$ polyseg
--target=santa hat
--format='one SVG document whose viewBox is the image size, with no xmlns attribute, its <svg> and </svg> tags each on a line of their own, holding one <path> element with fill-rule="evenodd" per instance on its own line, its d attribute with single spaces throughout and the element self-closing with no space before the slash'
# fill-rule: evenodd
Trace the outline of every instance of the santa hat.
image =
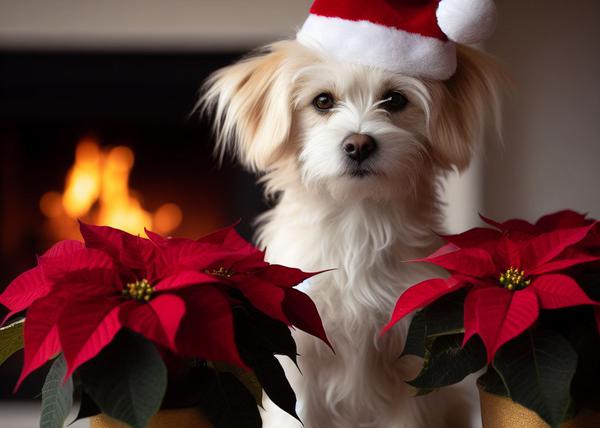
<svg viewBox="0 0 600 428">
<path fill-rule="evenodd" d="M 438 80 L 449 79 L 456 70 L 456 43 L 467 44 L 479 43 L 491 35 L 495 26 L 496 9 L 493 0 L 314 0 L 309 16 L 297 36 L 299 42 L 309 47 L 320 49 L 338 59 L 382 68 L 394 72 Z"/>
</svg>

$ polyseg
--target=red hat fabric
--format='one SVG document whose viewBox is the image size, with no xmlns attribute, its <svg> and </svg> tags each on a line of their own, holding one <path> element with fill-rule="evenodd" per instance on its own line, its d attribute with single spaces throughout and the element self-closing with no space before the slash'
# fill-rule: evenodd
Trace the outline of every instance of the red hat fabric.
<svg viewBox="0 0 600 428">
<path fill-rule="evenodd" d="M 338 59 L 382 68 L 394 72 L 420 77 L 441 80 L 449 79 L 456 70 L 456 43 L 468 44 L 481 42 L 491 35 L 495 26 L 496 9 L 493 0 L 314 0 L 309 16 L 297 36 L 298 41 L 304 45 L 322 50 Z"/>
</svg>

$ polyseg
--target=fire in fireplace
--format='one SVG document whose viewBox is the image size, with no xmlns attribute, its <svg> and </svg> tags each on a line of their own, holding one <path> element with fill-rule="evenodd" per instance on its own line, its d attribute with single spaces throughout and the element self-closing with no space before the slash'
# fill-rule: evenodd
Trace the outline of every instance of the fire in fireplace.
<svg viewBox="0 0 600 428">
<path fill-rule="evenodd" d="M 151 212 L 143 208 L 143 196 L 129 187 L 129 178 L 135 159 L 132 149 L 126 146 L 104 147 L 93 137 L 82 138 L 76 147 L 74 163 L 67 174 L 64 192 L 50 191 L 44 194 L 40 200 L 40 208 L 46 219 L 45 230 L 50 240 L 75 239 L 79 237 L 77 220 L 119 228 L 133 234 L 144 234 L 144 227 L 164 235 L 172 232 L 182 223 L 182 212 L 179 206 L 171 202 L 162 204 L 156 211 Z"/>
</svg>

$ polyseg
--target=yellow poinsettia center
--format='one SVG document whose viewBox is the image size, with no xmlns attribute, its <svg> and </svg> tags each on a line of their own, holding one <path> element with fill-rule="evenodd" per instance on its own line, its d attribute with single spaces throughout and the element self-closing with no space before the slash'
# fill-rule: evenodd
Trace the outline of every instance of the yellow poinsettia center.
<svg viewBox="0 0 600 428">
<path fill-rule="evenodd" d="M 511 290 L 519 290 L 525 288 L 531 284 L 531 280 L 526 277 L 525 271 L 512 267 L 511 267 L 499 276 L 499 281 L 506 289 Z"/>
<path fill-rule="evenodd" d="M 218 276 L 224 278 L 231 278 L 234 274 L 235 272 L 229 269 L 222 267 L 218 267 L 220 268 L 206 270 L 205 272 L 211 275 Z"/>
<path fill-rule="evenodd" d="M 128 283 L 122 293 L 125 298 L 144 302 L 142 301 L 148 302 L 152 297 L 154 291 L 154 287 L 145 279 L 130 283 Z"/>
</svg>

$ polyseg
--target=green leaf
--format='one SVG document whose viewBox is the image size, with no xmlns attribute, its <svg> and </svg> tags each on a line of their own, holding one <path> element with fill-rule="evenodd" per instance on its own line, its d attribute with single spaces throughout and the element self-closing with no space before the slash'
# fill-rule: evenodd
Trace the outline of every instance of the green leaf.
<svg viewBox="0 0 600 428">
<path fill-rule="evenodd" d="M 428 352 L 425 365 L 418 377 L 407 383 L 419 389 L 430 390 L 458 383 L 468 375 L 477 371 L 484 367 L 486 363 L 486 354 L 482 342 L 477 338 L 473 338 L 462 348 L 463 334 L 456 334 L 436 337 Z"/>
<path fill-rule="evenodd" d="M 212 365 L 218 372 L 225 373 L 230 373 L 236 377 L 248 390 L 253 396 L 257 405 L 262 406 L 263 391 L 260 383 L 256 376 L 253 372 L 245 370 L 234 365 L 220 362 L 213 362 Z"/>
<path fill-rule="evenodd" d="M 65 381 L 65 376 L 67 372 L 67 367 L 66 362 L 62 354 L 55 359 L 49 371 L 44 383 L 42 390 L 42 403 L 40 423 L 40 428 L 62 428 L 70 412 L 73 402 L 73 389 L 74 391 L 72 376 Z"/>
<path fill-rule="evenodd" d="M 425 358 L 427 355 L 427 350 L 432 344 L 434 339 L 439 336 L 460 334 L 464 332 L 463 310 L 466 293 L 465 289 L 450 294 L 441 298 L 417 313 L 411 322 L 407 336 L 405 347 L 401 356 L 409 355 L 413 355 Z"/>
<path fill-rule="evenodd" d="M 496 355 L 493 365 L 505 384 L 512 400 L 534 411 L 552 427 L 558 427 L 568 414 L 570 403 L 570 387 L 577 365 L 577 355 L 569 343 L 562 335 L 550 330 L 537 329 L 523 335 L 503 346 Z"/>
<path fill-rule="evenodd" d="M 11 356 L 16 352 L 23 348 L 24 344 L 23 339 L 23 332 L 24 320 L 21 320 L 0 329 L 0 365 L 2 364 Z"/>
<path fill-rule="evenodd" d="M 467 290 L 460 290 L 460 291 L 449 294 L 434 302 L 425 309 L 426 337 L 432 337 L 446 335 L 450 335 L 464 332 L 464 302 L 467 294 Z"/>
<path fill-rule="evenodd" d="M 290 328 L 284 323 L 269 317 L 251 307 L 236 308 L 234 312 L 236 329 L 236 340 L 241 340 L 245 343 L 250 343 L 252 347 L 271 354 L 284 355 L 288 357 L 297 365 L 297 349 L 295 341 L 292 336 Z"/>
<path fill-rule="evenodd" d="M 495 369 L 491 366 L 489 366 L 485 374 L 480 377 L 479 381 L 483 387 L 485 391 L 493 394 L 505 397 L 509 397 L 508 391 L 502 379 Z"/>
<path fill-rule="evenodd" d="M 253 370 L 261 385 L 268 396 L 278 407 L 299 420 L 296 410 L 296 396 L 294 391 L 290 385 L 284 371 L 276 357 L 269 355 L 257 355 L 251 356 L 242 354 L 244 359 Z"/>
<path fill-rule="evenodd" d="M 90 417 L 95 416 L 101 413 L 101 411 L 91 397 L 82 390 L 80 404 L 77 416 L 69 425 L 71 425 L 80 419 L 84 419 Z"/>
<path fill-rule="evenodd" d="M 250 312 L 237 311 L 235 318 L 235 328 L 236 340 L 241 357 L 252 370 L 267 395 L 281 409 L 298 419 L 295 409 L 296 405 L 296 396 L 287 379 L 283 369 L 274 354 L 283 354 L 295 360 L 295 346 L 285 346 L 281 340 L 273 341 L 274 337 L 266 337 L 267 335 L 259 331 L 253 318 L 244 315 Z M 289 335 L 289 340 L 293 341 L 286 325 L 286 335 L 279 335 L 279 339 Z"/>
<path fill-rule="evenodd" d="M 600 301 L 600 271 L 590 271 L 586 272 L 586 271 L 576 274 L 575 278 L 580 286 L 586 293 L 590 297 L 595 300 Z"/>
<path fill-rule="evenodd" d="M 167 393 L 163 401 L 162 409 L 174 409 L 192 407 L 197 407 L 201 412 L 211 423 L 214 428 L 261 428 L 260 414 L 255 399 L 245 386 L 231 373 L 220 373 L 212 368 L 212 362 L 209 366 L 206 362 L 197 361 L 187 372 L 170 378 Z"/>
<path fill-rule="evenodd" d="M 243 384 L 231 373 L 220 373 L 212 371 L 202 384 L 205 399 L 200 403 L 200 407 L 211 423 L 216 428 L 262 428 L 262 422 L 259 410 L 255 400 L 253 396 Z"/>
<path fill-rule="evenodd" d="M 425 313 L 424 311 L 419 311 L 412 320 L 410 324 L 404 349 L 400 357 L 407 355 L 414 355 L 420 357 L 425 357 L 425 340 L 426 336 Z"/>
<path fill-rule="evenodd" d="M 572 399 L 574 400 L 576 410 L 583 408 L 594 410 L 600 409 L 600 388 L 598 388 L 598 381 L 600 378 L 600 339 L 595 322 L 593 321 L 592 308 L 588 307 L 579 307 L 580 311 L 575 312 L 575 316 L 563 321 L 563 325 L 565 324 L 570 328 L 566 332 L 565 337 L 569 342 L 578 355 L 577 367 L 576 372 L 571 385 Z"/>
<path fill-rule="evenodd" d="M 206 381 L 206 371 L 213 371 L 207 367 L 207 363 L 199 359 L 191 359 L 187 361 L 179 361 L 176 368 L 168 373 L 167 389 L 161 405 L 161 410 L 184 409 L 198 406 L 204 398 L 205 391 L 203 385 Z"/>
<path fill-rule="evenodd" d="M 134 428 L 145 428 L 150 418 L 160 409 L 167 385 L 167 370 L 160 355 L 153 344 L 143 337 L 128 331 L 123 331 L 98 356 L 81 367 L 80 373 L 82 378 L 84 389 L 103 412 L 112 417 L 130 425 Z"/>
</svg>

